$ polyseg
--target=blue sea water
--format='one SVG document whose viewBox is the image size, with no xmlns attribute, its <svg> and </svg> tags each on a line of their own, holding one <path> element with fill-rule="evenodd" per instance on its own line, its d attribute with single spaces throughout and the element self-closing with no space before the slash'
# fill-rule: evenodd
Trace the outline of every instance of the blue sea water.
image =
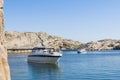
<svg viewBox="0 0 120 80">
<path fill-rule="evenodd" d="M 11 74 L 12 80 L 120 80 L 120 50 L 111 50 L 107 51 L 91 51 L 87 53 L 89 54 L 77 54 L 77 52 L 75 51 L 67 51 L 63 52 L 63 55 L 60 60 L 58 64 L 43 64 L 27 63 L 27 54 L 11 54 L 8 56 L 9 60 L 10 70 L 11 68 Z"/>
</svg>

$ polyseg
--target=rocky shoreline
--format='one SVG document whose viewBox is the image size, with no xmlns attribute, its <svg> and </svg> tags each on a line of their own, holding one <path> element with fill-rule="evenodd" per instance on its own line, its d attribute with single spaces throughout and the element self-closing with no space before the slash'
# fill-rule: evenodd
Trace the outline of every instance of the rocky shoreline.
<svg viewBox="0 0 120 80">
<path fill-rule="evenodd" d="M 78 41 L 74 41 L 69 39 L 65 39 L 60 37 L 49 35 L 48 33 L 42 32 L 10 32 L 6 31 L 5 33 L 5 37 L 7 41 L 7 48 L 32 48 L 36 46 L 40 46 L 53 47 L 57 49 L 63 49 L 61 50 L 71 49 L 75 49 L 84 48 L 88 50 L 120 50 L 120 40 L 108 39 L 101 40 L 93 42 L 94 41 L 86 43 L 82 43 Z"/>
</svg>

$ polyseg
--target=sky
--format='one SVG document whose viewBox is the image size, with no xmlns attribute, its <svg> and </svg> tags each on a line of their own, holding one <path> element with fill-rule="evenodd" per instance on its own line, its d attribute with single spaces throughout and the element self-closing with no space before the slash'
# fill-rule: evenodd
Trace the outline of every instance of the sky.
<svg viewBox="0 0 120 80">
<path fill-rule="evenodd" d="M 61 37 L 78 41 L 83 42 L 87 42 L 100 40 L 105 39 L 120 39 L 120 0 L 4 0 L 5 28 L 6 31 L 10 31 L 27 32 L 47 32 L 48 34 L 57 36 Z"/>
</svg>

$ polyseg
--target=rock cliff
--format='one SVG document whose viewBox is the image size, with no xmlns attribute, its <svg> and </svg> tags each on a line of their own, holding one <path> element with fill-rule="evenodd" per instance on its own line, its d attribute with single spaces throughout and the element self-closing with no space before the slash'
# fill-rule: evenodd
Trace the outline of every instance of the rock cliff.
<svg viewBox="0 0 120 80">
<path fill-rule="evenodd" d="M 0 1 L 0 80 L 10 80 L 10 73 L 8 64 L 7 53 L 6 42 L 4 36 L 4 20 L 3 7 L 3 2 L 5 1 L 1 0 Z"/>
<path fill-rule="evenodd" d="M 66 39 L 59 37 L 50 35 L 44 32 L 10 32 L 6 31 L 5 34 L 8 46 L 7 44 L 8 49 L 9 48 L 32 48 L 36 46 L 40 46 L 53 47 L 59 49 L 67 49 L 80 48 L 78 47 L 82 44 L 80 42 L 71 40 L 70 39 Z"/>
</svg>

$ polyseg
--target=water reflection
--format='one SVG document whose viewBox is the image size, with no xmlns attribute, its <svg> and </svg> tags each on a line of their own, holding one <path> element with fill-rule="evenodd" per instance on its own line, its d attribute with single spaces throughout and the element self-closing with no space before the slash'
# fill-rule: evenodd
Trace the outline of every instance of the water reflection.
<svg viewBox="0 0 120 80">
<path fill-rule="evenodd" d="M 29 67 L 28 67 L 30 75 L 31 75 L 31 79 L 36 80 L 43 80 L 41 79 L 50 80 L 60 80 L 61 76 L 60 78 L 60 65 L 58 64 L 42 64 L 32 63 L 28 63 Z"/>
</svg>

